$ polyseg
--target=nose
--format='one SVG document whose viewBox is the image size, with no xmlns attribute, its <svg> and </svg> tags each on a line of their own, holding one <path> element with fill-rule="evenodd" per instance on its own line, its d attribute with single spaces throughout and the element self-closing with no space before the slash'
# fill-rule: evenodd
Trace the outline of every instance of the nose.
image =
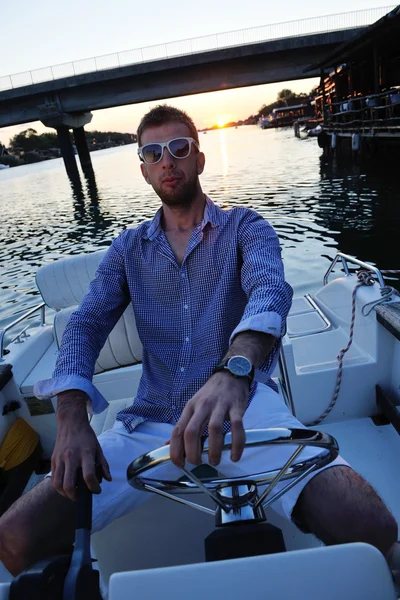
<svg viewBox="0 0 400 600">
<path fill-rule="evenodd" d="M 175 166 L 175 160 L 174 158 L 169 151 L 167 147 L 164 147 L 163 152 L 163 154 L 160 162 L 163 168 L 170 168 L 171 166 Z"/>
</svg>

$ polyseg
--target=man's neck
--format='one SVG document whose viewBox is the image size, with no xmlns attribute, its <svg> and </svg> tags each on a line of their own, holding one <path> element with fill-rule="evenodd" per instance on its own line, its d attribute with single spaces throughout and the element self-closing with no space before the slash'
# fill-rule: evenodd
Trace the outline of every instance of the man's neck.
<svg viewBox="0 0 400 600">
<path fill-rule="evenodd" d="M 202 221 L 206 204 L 205 195 L 201 191 L 196 197 L 189 207 L 184 207 L 183 206 L 171 207 L 163 204 L 163 209 L 162 224 L 164 231 L 178 232 L 184 232 L 191 231 Z"/>
</svg>

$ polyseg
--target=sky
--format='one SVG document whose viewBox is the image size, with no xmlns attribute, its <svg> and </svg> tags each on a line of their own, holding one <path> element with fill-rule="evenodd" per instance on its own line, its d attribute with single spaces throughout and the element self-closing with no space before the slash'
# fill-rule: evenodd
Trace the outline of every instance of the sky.
<svg viewBox="0 0 400 600">
<path fill-rule="evenodd" d="M 4 2 L 1 9 L 0 36 L 2 49 L 0 65 L 0 76 L 14 74 L 71 61 L 117 52 L 212 34 L 345 12 L 391 6 L 386 0 L 337 0 L 330 5 L 317 0 L 290 0 L 269 2 L 265 0 L 254 0 L 250 3 L 225 0 L 177 0 L 170 2 L 157 0 L 142 2 L 130 0 L 72 0 L 55 2 L 51 0 L 20 0 L 16 2 Z M 219 121 L 239 120 L 257 112 L 262 105 L 274 101 L 279 90 L 286 87 L 298 92 L 307 92 L 319 82 L 313 78 L 294 82 L 287 82 L 236 89 L 168 100 L 171 104 L 187 110 L 199 128 L 210 126 Z M 93 129 L 126 132 L 135 132 L 142 115 L 158 101 L 96 111 L 87 130 Z M 40 122 L 12 127 L 0 128 L 0 142 L 7 144 L 10 137 L 31 125 L 40 133 L 47 130 Z"/>
</svg>

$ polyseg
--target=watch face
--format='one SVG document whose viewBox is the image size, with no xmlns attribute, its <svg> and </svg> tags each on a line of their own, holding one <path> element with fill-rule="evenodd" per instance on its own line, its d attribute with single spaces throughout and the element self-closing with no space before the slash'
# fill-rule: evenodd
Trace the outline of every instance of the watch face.
<svg viewBox="0 0 400 600">
<path fill-rule="evenodd" d="M 246 376 L 251 373 L 252 367 L 251 363 L 246 357 L 240 356 L 236 356 L 229 359 L 227 366 L 232 373 L 237 376 Z"/>
</svg>

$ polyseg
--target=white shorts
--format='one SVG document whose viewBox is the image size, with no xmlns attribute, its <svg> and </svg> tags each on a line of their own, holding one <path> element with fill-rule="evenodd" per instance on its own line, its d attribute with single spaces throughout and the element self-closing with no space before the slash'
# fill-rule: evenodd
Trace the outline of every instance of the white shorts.
<svg viewBox="0 0 400 600">
<path fill-rule="evenodd" d="M 170 439 L 174 424 L 149 421 L 139 424 L 132 433 L 128 433 L 121 422 L 116 421 L 113 427 L 100 435 L 98 439 L 111 470 L 112 482 L 102 481 L 102 493 L 93 496 L 93 533 L 105 527 L 114 520 L 130 512 L 151 497 L 150 493 L 136 490 L 129 485 L 126 478 L 127 466 L 138 456 L 163 445 Z M 259 382 L 257 391 L 243 419 L 245 429 L 258 429 L 272 427 L 303 428 L 305 427 L 292 415 L 280 396 L 270 388 Z M 233 463 L 229 457 L 229 452 L 224 452 L 217 470 L 227 476 L 247 475 L 278 468 L 284 465 L 296 447 L 290 445 L 253 448 L 244 451 L 242 458 L 238 463 Z M 285 517 L 290 520 L 293 509 L 302 490 L 311 478 L 325 468 L 349 464 L 339 456 L 327 466 L 309 475 L 272 504 L 272 508 Z M 149 477 L 157 477 L 168 479 L 179 479 L 183 472 L 171 463 L 154 469 L 149 473 Z M 318 449 L 306 447 L 301 454 L 301 460 L 319 453 Z M 276 486 L 275 491 L 288 483 L 283 481 Z"/>
</svg>

